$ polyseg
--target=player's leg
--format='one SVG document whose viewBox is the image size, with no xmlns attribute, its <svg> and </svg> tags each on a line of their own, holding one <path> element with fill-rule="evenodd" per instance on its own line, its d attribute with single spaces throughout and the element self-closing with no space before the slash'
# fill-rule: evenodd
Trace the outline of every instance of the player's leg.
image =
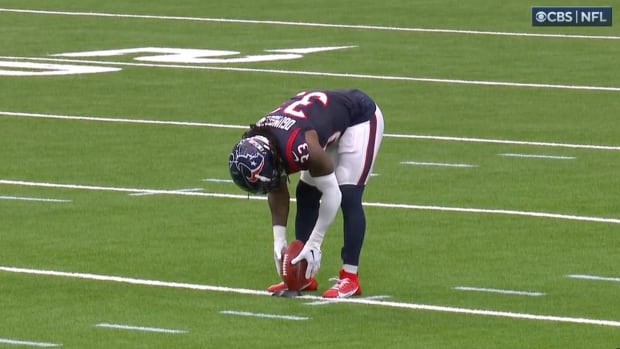
<svg viewBox="0 0 620 349">
<path fill-rule="evenodd" d="M 340 139 L 338 146 L 338 158 L 336 166 L 336 173 L 342 194 L 341 208 L 343 215 L 343 246 L 341 252 L 343 264 L 339 274 L 339 281 L 322 295 L 327 298 L 344 297 L 361 294 L 361 290 L 357 273 L 366 230 L 366 220 L 362 202 L 362 198 L 365 186 L 369 178 L 381 143 L 383 132 L 383 115 L 378 107 L 374 116 L 370 121 L 348 128 Z"/>
<path fill-rule="evenodd" d="M 343 263 L 343 269 L 348 272 L 353 273 L 357 273 L 357 266 L 358 266 L 366 229 L 366 222 L 365 213 L 362 204 L 362 197 L 365 186 L 361 185 L 341 185 L 340 188 L 342 195 L 341 209 L 343 214 L 343 229 L 344 233 L 343 240 L 343 246 L 341 252 L 341 256 Z"/>
</svg>

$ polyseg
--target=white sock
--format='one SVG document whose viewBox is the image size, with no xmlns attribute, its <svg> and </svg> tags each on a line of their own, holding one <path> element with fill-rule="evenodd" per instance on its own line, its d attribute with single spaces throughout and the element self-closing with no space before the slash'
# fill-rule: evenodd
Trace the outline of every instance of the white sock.
<svg viewBox="0 0 620 349">
<path fill-rule="evenodd" d="M 347 273 L 353 274 L 357 274 L 358 270 L 358 266 L 355 265 L 343 264 L 342 269 Z"/>
</svg>

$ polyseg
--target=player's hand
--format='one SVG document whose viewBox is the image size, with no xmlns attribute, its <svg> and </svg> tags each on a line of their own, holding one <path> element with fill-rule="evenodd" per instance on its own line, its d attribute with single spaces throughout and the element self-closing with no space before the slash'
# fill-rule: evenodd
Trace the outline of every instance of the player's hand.
<svg viewBox="0 0 620 349">
<path fill-rule="evenodd" d="M 282 276 L 281 264 L 282 266 L 282 257 L 287 248 L 287 244 L 286 240 L 279 239 L 275 239 L 277 240 L 274 240 L 274 260 L 276 268 L 278 275 Z"/>
<path fill-rule="evenodd" d="M 304 258 L 307 262 L 307 266 L 305 278 L 308 279 L 315 276 L 318 271 L 320 267 L 321 257 L 321 252 L 320 247 L 312 244 L 306 244 L 300 253 L 291 262 L 292 264 L 296 264 Z"/>
</svg>

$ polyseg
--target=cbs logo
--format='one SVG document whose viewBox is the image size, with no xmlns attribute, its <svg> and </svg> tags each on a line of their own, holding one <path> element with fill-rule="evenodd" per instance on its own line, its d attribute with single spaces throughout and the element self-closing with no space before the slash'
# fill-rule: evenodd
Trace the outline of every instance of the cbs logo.
<svg viewBox="0 0 620 349">
<path fill-rule="evenodd" d="M 556 22 L 573 22 L 573 13 L 569 11 L 561 12 L 557 12 L 553 11 L 549 12 L 542 11 L 538 11 L 535 15 L 536 21 L 540 23 L 549 22 L 555 23 Z"/>
</svg>

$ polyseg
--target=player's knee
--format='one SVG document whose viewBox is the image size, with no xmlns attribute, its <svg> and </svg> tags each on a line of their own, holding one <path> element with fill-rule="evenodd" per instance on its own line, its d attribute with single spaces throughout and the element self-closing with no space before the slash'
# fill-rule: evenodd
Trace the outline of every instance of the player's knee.
<svg viewBox="0 0 620 349">
<path fill-rule="evenodd" d="M 342 199 L 341 206 L 344 211 L 354 210 L 358 210 L 362 208 L 362 200 L 363 192 L 365 187 L 356 185 L 341 185 L 340 188 L 342 195 Z"/>
<path fill-rule="evenodd" d="M 348 168 L 341 166 L 340 166 L 336 168 L 335 172 L 337 179 L 340 184 L 351 182 L 350 178 L 351 176 L 351 172 Z"/>
</svg>

